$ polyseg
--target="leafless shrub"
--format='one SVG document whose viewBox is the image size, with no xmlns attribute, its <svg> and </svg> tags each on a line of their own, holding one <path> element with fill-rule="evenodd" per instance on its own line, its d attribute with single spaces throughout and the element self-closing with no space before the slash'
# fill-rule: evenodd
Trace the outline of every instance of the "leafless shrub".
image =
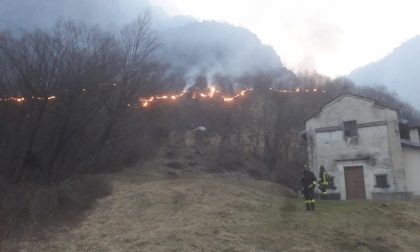
<svg viewBox="0 0 420 252">
<path fill-rule="evenodd" d="M 0 97 L 19 96 L 24 97 L 26 101 L 15 104 L 1 102 L 0 107 L 0 165 L 0 174 L 10 181 L 49 184 L 55 184 L 61 181 L 94 171 L 99 172 L 111 170 L 117 164 L 129 165 L 134 164 L 140 159 L 152 155 L 154 145 L 146 146 L 147 142 L 157 142 L 166 135 L 162 131 L 158 132 L 152 125 L 158 119 L 147 120 L 148 114 L 136 109 L 138 97 L 158 89 L 164 68 L 157 55 L 159 44 L 156 36 L 150 25 L 150 15 L 144 14 L 132 23 L 124 27 L 119 35 L 106 32 L 95 26 L 88 26 L 71 22 L 59 22 L 53 30 L 47 31 L 38 30 L 24 33 L 21 37 L 15 37 L 8 33 L 2 33 L 0 37 Z M 114 162 L 106 162 L 110 156 Z"/>
</svg>

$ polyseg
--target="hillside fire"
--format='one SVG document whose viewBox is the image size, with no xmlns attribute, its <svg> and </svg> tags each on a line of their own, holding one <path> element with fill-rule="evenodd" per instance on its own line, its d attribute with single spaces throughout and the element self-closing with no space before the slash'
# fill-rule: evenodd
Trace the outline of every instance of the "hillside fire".
<svg viewBox="0 0 420 252">
<path fill-rule="evenodd" d="M 221 91 L 216 89 L 217 88 L 213 86 L 209 88 L 204 92 L 188 91 L 185 90 L 178 94 L 166 95 L 156 96 L 152 96 L 148 98 L 139 98 L 139 105 L 142 107 L 149 107 L 153 104 L 160 101 L 165 100 L 177 100 L 182 97 L 189 97 L 192 99 L 199 99 L 197 98 L 206 99 L 217 99 L 227 103 L 232 102 L 237 98 L 245 96 L 248 93 L 253 91 L 253 88 L 249 88 L 242 90 L 234 96 L 227 96 L 223 95 Z"/>
<path fill-rule="evenodd" d="M 138 98 L 138 107 L 147 108 L 151 107 L 154 104 L 164 101 L 169 101 L 174 102 L 178 100 L 183 97 L 187 97 L 191 99 L 211 99 L 218 100 L 225 103 L 232 103 L 239 98 L 244 97 L 248 94 L 253 92 L 255 88 L 246 88 L 238 92 L 234 95 L 229 95 L 223 94 L 223 92 L 215 87 L 216 86 L 212 86 L 203 91 L 191 90 L 184 89 L 181 93 L 175 94 L 166 94 L 158 95 L 147 97 L 142 97 Z M 29 100 L 36 100 L 40 101 L 44 100 L 52 102 L 58 99 L 58 97 L 54 95 L 44 97 L 35 97 L 13 96 L 2 98 L 0 98 L 0 102 L 7 103 L 23 104 Z M 315 93 L 326 93 L 326 90 L 321 90 L 317 88 L 311 89 L 298 88 L 294 89 L 282 89 L 268 88 L 271 92 L 279 94 L 292 94 Z M 117 84 L 112 84 L 112 86 L 117 87 Z M 85 92 L 88 90 L 84 89 L 81 91 Z M 131 107 L 134 106 L 130 104 L 127 106 Z M 103 87 L 103 84 L 99 85 Z"/>
<path fill-rule="evenodd" d="M 213 86 L 208 88 L 206 92 L 186 91 L 185 90 L 178 94 L 167 95 L 153 96 L 146 98 L 139 98 L 139 106 L 146 108 L 151 106 L 156 103 L 160 101 L 171 100 L 177 100 L 182 97 L 188 96 L 192 99 L 204 98 L 205 99 L 214 99 L 219 100 L 225 103 L 230 103 L 234 102 L 237 98 L 243 97 L 250 93 L 254 91 L 254 88 L 248 88 L 241 90 L 232 96 L 223 95 L 222 91 L 217 89 L 217 88 Z M 275 93 L 282 94 L 291 94 L 314 93 L 326 93 L 326 90 L 321 90 L 317 88 L 311 89 L 304 89 L 300 88 L 292 89 L 279 89 L 269 88 L 270 91 Z"/>
</svg>

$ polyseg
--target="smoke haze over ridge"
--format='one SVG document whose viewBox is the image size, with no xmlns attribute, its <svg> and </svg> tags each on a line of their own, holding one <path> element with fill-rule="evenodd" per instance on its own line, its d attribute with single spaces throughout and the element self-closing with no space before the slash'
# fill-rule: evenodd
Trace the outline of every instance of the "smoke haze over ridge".
<svg viewBox="0 0 420 252">
<path fill-rule="evenodd" d="M 0 30 L 8 29 L 18 33 L 23 30 L 30 30 L 36 28 L 51 28 L 59 20 L 65 20 L 69 19 L 90 24 L 98 24 L 105 29 L 115 30 L 122 25 L 135 19 L 138 14 L 149 12 L 152 16 L 152 25 L 158 32 L 162 44 L 163 57 L 172 65 L 172 71 L 185 74 L 187 78 L 194 79 L 196 75 L 205 74 L 208 78 L 217 73 L 234 77 L 246 73 L 255 73 L 270 70 L 285 70 L 279 57 L 271 46 L 263 45 L 257 36 L 248 30 L 225 23 L 204 21 L 198 21 L 191 17 L 185 16 L 170 17 L 160 8 L 152 5 L 146 0 L 137 1 L 129 0 L 104 1 L 98 0 L 76 0 L 72 1 L 42 0 L 0 0 Z"/>
</svg>

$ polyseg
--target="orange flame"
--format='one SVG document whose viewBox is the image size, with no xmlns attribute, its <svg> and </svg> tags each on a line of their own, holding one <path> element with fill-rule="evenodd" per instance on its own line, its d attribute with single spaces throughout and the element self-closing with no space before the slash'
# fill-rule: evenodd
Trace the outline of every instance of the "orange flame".
<svg viewBox="0 0 420 252">
<path fill-rule="evenodd" d="M 209 96 L 211 98 L 215 95 L 216 91 L 216 88 L 215 87 L 211 87 L 210 89 Z"/>
<path fill-rule="evenodd" d="M 232 97 L 223 97 L 223 101 L 226 102 L 233 102 L 234 100 L 234 98 Z"/>
<path fill-rule="evenodd" d="M 246 96 L 246 95 L 254 90 L 253 88 L 249 88 L 239 91 L 236 95 L 230 96 L 224 96 L 221 91 L 214 86 L 209 87 L 206 92 L 198 93 L 194 92 L 190 93 L 192 99 L 203 98 L 210 99 L 208 98 L 217 99 L 226 103 L 231 103 L 235 101 L 235 99 Z M 177 94 L 172 94 L 151 96 L 146 98 L 139 97 L 138 102 L 139 106 L 144 108 L 151 107 L 155 103 L 161 100 L 175 101 L 184 96 L 189 92 L 185 88 L 181 93 Z M 280 89 L 268 88 L 272 92 L 284 94 L 299 93 L 326 93 L 326 90 L 321 90 L 317 88 L 309 89 L 305 89 L 297 88 L 293 90 L 289 89 Z M 0 102 L 12 102 L 20 104 L 26 101 L 26 97 L 14 96 L 10 96 L 12 97 L 0 98 Z M 32 100 L 43 100 L 54 101 L 58 99 L 58 97 L 53 95 L 46 97 L 39 97 L 31 96 Z M 87 91 L 86 89 L 82 89 L 83 93 Z M 133 105 L 128 104 L 129 108 Z M 115 86 L 118 84 L 110 84 Z"/>
<path fill-rule="evenodd" d="M 221 94 L 221 91 L 216 89 L 217 88 L 213 86 L 209 88 L 207 93 L 201 93 L 197 94 L 193 92 L 191 98 L 196 100 L 198 97 L 205 98 L 216 98 L 220 97 L 222 101 L 226 103 L 230 103 L 234 102 L 236 98 L 243 97 L 248 93 L 252 92 L 255 89 L 250 88 L 239 91 L 236 95 L 232 96 L 225 96 Z M 153 96 L 149 98 L 139 98 L 140 103 L 142 107 L 150 107 L 152 103 L 156 102 L 159 100 L 165 100 L 167 99 L 176 100 L 188 93 L 185 88 L 180 94 L 174 95 Z M 297 88 L 293 90 L 287 89 L 279 89 L 269 88 L 270 91 L 277 93 L 282 93 L 286 94 L 295 93 L 320 93 L 318 92 L 326 93 L 325 89 L 321 91 L 317 88 L 311 89 L 307 89 Z"/>
</svg>

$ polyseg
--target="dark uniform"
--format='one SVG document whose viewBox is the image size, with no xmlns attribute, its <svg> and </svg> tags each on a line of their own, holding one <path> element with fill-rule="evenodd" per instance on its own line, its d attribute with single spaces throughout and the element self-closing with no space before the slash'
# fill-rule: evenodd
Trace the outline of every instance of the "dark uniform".
<svg viewBox="0 0 420 252">
<path fill-rule="evenodd" d="M 327 171 L 325 170 L 324 166 L 322 166 L 320 167 L 319 178 L 319 188 L 321 192 L 321 199 L 326 199 L 327 197 L 327 193 L 326 191 L 328 187 L 329 183 L 329 175 Z"/>
<path fill-rule="evenodd" d="M 300 180 L 302 183 L 303 188 L 303 192 L 305 199 L 306 210 L 315 210 L 314 190 L 316 186 L 317 182 L 316 178 L 313 172 L 312 172 L 307 169 L 305 169 Z"/>
</svg>

